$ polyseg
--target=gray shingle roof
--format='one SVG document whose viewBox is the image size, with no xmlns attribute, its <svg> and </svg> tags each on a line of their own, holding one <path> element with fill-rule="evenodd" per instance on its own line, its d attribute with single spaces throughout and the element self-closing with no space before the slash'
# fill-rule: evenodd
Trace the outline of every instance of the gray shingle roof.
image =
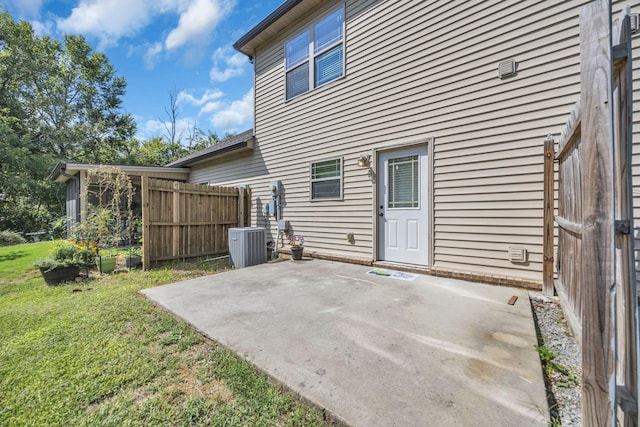
<svg viewBox="0 0 640 427">
<path fill-rule="evenodd" d="M 249 144 L 253 139 L 253 129 L 250 129 L 236 135 L 229 137 L 218 143 L 197 152 L 191 154 L 166 165 L 166 167 L 185 167 L 208 159 L 226 153 L 245 148 L 250 148 Z"/>
</svg>

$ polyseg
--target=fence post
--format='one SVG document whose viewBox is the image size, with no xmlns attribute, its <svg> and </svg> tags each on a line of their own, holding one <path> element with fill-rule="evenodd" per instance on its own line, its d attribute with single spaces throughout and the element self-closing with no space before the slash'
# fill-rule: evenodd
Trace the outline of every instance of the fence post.
<svg viewBox="0 0 640 427">
<path fill-rule="evenodd" d="M 245 227 L 245 199 L 246 187 L 239 187 L 238 190 L 238 227 Z"/>
<path fill-rule="evenodd" d="M 176 181 L 173 184 L 172 202 L 173 206 L 173 213 L 172 244 L 172 256 L 177 259 L 180 255 L 180 237 L 181 207 L 181 203 L 180 183 Z"/>
<path fill-rule="evenodd" d="M 245 187 L 245 226 L 251 226 L 251 216 L 252 194 L 252 190 L 249 186 Z"/>
<path fill-rule="evenodd" d="M 554 274 L 553 270 L 554 258 L 554 140 L 550 134 L 544 142 L 544 200 L 543 223 L 543 295 L 554 296 Z"/>
<path fill-rule="evenodd" d="M 581 162 L 583 174 L 582 185 L 583 227 L 581 261 L 581 278 L 583 289 L 583 309 L 582 314 L 583 336 L 582 344 L 583 358 L 582 417 L 584 426 L 615 426 L 617 422 L 615 365 L 616 365 L 615 304 L 614 235 L 613 159 L 610 87 L 611 77 L 610 15 L 609 2 L 605 0 L 598 0 L 582 7 L 580 13 L 580 62 L 581 66 L 582 132 Z"/>
<path fill-rule="evenodd" d="M 150 269 L 150 213 L 149 201 L 150 197 L 149 177 L 144 175 L 141 178 L 142 204 L 142 219 L 143 225 L 142 240 L 143 270 L 147 270 Z"/>
</svg>

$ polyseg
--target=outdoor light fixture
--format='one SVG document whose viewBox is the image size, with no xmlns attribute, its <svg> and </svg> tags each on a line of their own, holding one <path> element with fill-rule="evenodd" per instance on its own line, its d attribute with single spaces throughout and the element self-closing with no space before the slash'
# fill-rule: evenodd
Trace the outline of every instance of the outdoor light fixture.
<svg viewBox="0 0 640 427">
<path fill-rule="evenodd" d="M 370 164 L 371 156 L 367 154 L 361 154 L 358 159 L 357 161 L 357 165 L 362 168 L 368 167 Z"/>
</svg>

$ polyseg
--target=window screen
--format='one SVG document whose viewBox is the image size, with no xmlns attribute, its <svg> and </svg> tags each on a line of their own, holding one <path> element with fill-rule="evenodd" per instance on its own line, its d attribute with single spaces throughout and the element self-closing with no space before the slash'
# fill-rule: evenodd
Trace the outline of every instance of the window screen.
<svg viewBox="0 0 640 427">
<path fill-rule="evenodd" d="M 286 68 L 289 69 L 302 62 L 308 59 L 309 55 L 309 31 L 306 31 L 286 43 Z"/>
<path fill-rule="evenodd" d="M 337 199 L 341 198 L 342 180 L 342 173 L 341 171 L 342 163 L 341 159 L 336 159 L 320 162 L 312 163 L 311 170 L 311 199 Z"/>
<path fill-rule="evenodd" d="M 340 45 L 320 55 L 315 58 L 315 85 L 316 87 L 328 82 L 336 79 L 342 76 L 343 66 L 343 49 L 342 45 Z"/>
<path fill-rule="evenodd" d="M 343 9 L 340 8 L 319 22 L 314 27 L 314 53 L 318 53 L 342 40 L 343 34 Z"/>
<path fill-rule="evenodd" d="M 306 30 L 285 43 L 286 93 L 287 100 L 338 78 L 344 74 L 344 8 L 340 7 L 321 20 L 316 22 Z"/>
<path fill-rule="evenodd" d="M 388 208 L 419 208 L 419 171 L 418 156 L 414 155 L 392 159 L 388 160 Z"/>
<path fill-rule="evenodd" d="M 309 89 L 309 74 L 308 63 L 305 63 L 287 73 L 286 84 L 287 98 L 293 97 L 308 91 Z"/>
</svg>

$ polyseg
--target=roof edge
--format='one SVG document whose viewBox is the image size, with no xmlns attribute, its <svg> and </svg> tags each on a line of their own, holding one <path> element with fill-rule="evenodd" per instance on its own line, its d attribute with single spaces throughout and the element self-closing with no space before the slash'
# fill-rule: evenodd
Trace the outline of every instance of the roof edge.
<svg viewBox="0 0 640 427">
<path fill-rule="evenodd" d="M 64 172 L 63 172 L 66 168 L 66 163 L 64 162 L 58 162 L 47 178 L 50 181 L 54 181 L 58 179 Z"/>
<path fill-rule="evenodd" d="M 253 149 L 255 138 L 253 134 L 253 129 L 249 129 L 245 131 L 227 138 L 218 143 L 170 163 L 165 166 L 168 167 L 183 167 L 192 165 L 209 159 L 227 154 Z"/>
<path fill-rule="evenodd" d="M 235 49 L 253 59 L 253 56 L 242 50 L 245 45 L 257 36 L 282 17 L 297 5 L 301 3 L 304 0 L 285 0 L 282 4 L 256 25 L 233 44 L 234 49 Z"/>
<path fill-rule="evenodd" d="M 53 181 L 63 182 L 75 175 L 81 170 L 92 170 L 101 167 L 110 167 L 119 169 L 128 174 L 135 175 L 138 173 L 167 173 L 184 174 L 188 175 L 190 172 L 190 168 L 184 168 L 160 166 L 133 165 L 111 164 L 77 163 L 71 162 L 58 162 L 47 178 L 48 180 Z M 73 171 L 67 174 L 67 170 Z"/>
</svg>

